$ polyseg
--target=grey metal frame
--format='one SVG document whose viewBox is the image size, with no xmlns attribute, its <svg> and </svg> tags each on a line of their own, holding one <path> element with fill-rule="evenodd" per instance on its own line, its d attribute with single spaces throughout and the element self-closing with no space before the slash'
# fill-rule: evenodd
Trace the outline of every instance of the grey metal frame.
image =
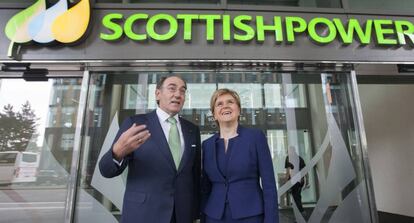
<svg viewBox="0 0 414 223">
<path fill-rule="evenodd" d="M 342 8 L 346 11 L 350 10 L 349 9 L 349 2 L 348 1 L 350 0 L 340 0 L 341 2 Z"/>
<path fill-rule="evenodd" d="M 81 90 L 76 125 L 73 153 L 69 179 L 65 207 L 64 222 L 69 223 L 74 222 L 74 216 L 76 204 L 77 188 L 78 182 L 78 178 L 80 162 L 80 158 L 82 138 L 83 125 L 85 116 L 86 108 L 86 103 L 88 92 L 88 87 L 90 75 L 87 69 L 84 73 L 81 86 Z"/>
<path fill-rule="evenodd" d="M 353 96 L 355 105 L 356 115 L 358 126 L 360 141 L 361 144 L 364 173 L 364 175 L 369 177 L 364 178 L 366 179 L 368 198 L 370 209 L 371 222 L 375 223 L 379 222 L 376 204 L 373 184 L 370 166 L 369 164 L 366 134 L 365 130 L 359 93 L 357 82 L 356 74 L 355 70 L 351 70 L 351 83 Z"/>
</svg>

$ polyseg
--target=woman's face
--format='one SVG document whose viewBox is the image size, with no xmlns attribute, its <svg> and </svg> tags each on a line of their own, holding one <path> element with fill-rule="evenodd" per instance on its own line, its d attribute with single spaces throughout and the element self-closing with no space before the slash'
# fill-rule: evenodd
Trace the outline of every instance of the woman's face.
<svg viewBox="0 0 414 223">
<path fill-rule="evenodd" d="M 219 124 L 224 123 L 233 122 L 237 122 L 240 115 L 240 108 L 237 103 L 236 99 L 234 98 L 229 94 L 225 94 L 218 97 L 214 105 L 214 117 L 218 122 Z"/>
</svg>

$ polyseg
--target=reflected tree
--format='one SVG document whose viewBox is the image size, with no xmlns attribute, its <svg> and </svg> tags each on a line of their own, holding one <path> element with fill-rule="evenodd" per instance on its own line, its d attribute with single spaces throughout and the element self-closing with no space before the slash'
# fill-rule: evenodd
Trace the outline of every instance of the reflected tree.
<svg viewBox="0 0 414 223">
<path fill-rule="evenodd" d="M 33 109 L 32 109 L 30 104 L 27 100 L 21 107 L 20 111 L 16 112 L 14 111 L 14 107 L 10 104 L 5 105 L 0 113 L 0 151 L 25 151 L 29 144 L 30 143 L 36 143 L 38 136 L 36 129 L 38 124 L 36 122 L 40 119 L 36 117 Z"/>
</svg>

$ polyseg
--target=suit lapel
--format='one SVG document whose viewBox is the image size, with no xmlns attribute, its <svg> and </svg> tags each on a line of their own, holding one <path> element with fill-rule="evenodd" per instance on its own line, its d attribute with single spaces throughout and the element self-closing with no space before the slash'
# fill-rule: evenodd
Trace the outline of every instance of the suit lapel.
<svg viewBox="0 0 414 223">
<path fill-rule="evenodd" d="M 229 157 L 228 160 L 226 164 L 226 168 L 225 169 L 228 180 L 230 180 L 229 178 L 231 177 L 228 172 L 229 172 L 229 167 L 235 166 L 231 164 L 230 164 L 234 158 L 238 159 L 236 158 L 238 157 L 233 157 L 237 155 L 238 154 L 233 151 L 235 150 L 239 150 L 246 147 L 246 145 L 241 144 L 244 142 L 240 139 L 242 139 L 241 134 L 243 134 L 243 129 L 239 124 L 237 130 L 238 135 L 237 137 L 232 139 L 232 141 L 231 150 L 228 150 L 229 154 L 228 153 Z M 230 141 L 228 146 L 230 147 Z"/>
<path fill-rule="evenodd" d="M 157 146 L 157 147 L 160 151 L 165 157 L 170 165 L 175 171 L 176 169 L 172 155 L 167 141 L 163 131 L 157 115 L 155 110 L 152 112 L 147 114 L 148 120 L 149 120 L 147 128 L 151 134 L 151 139 L 152 137 L 153 141 Z"/>
<path fill-rule="evenodd" d="M 211 143 L 210 147 L 214 148 L 213 149 L 213 159 L 214 165 L 213 165 L 222 181 L 226 181 L 225 180 L 223 173 L 219 170 L 217 156 L 217 152 L 216 142 L 219 138 L 219 134 L 215 134 L 215 137 L 210 141 Z"/>
</svg>

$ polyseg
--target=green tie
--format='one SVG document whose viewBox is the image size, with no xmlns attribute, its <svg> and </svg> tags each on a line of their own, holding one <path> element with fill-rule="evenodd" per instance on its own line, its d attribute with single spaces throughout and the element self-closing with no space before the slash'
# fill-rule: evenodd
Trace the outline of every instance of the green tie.
<svg viewBox="0 0 414 223">
<path fill-rule="evenodd" d="M 174 161 L 176 168 L 178 169 L 181 157 L 181 145 L 180 138 L 178 130 L 177 125 L 176 126 L 177 120 L 173 117 L 171 117 L 166 120 L 170 123 L 169 137 L 168 135 L 168 142 Z"/>
</svg>

